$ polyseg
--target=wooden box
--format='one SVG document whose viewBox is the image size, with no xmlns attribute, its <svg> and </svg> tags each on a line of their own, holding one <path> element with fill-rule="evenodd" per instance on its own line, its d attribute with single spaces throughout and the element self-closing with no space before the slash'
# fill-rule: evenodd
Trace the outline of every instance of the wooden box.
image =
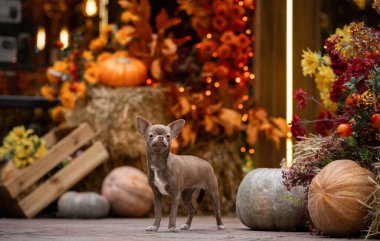
<svg viewBox="0 0 380 241">
<path fill-rule="evenodd" d="M 34 217 L 43 209 L 58 198 L 60 195 L 73 186 L 98 166 L 108 159 L 109 155 L 101 142 L 91 142 L 95 134 L 88 124 L 85 123 L 75 128 L 55 129 L 51 131 L 42 137 L 49 148 L 47 154 L 33 164 L 21 170 L 14 176 L 0 185 L 0 212 L 1 216 L 18 216 L 30 218 Z M 84 150 L 72 160 L 67 165 L 51 176 L 47 178 L 47 174 L 69 156 L 79 150 Z"/>
</svg>

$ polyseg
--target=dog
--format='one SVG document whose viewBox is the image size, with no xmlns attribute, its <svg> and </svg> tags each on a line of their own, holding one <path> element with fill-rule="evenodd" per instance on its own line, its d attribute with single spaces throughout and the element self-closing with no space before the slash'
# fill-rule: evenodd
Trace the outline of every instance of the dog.
<svg viewBox="0 0 380 241">
<path fill-rule="evenodd" d="M 195 190 L 199 189 L 201 190 L 197 200 L 199 203 L 202 199 L 205 191 L 208 191 L 211 198 L 216 219 L 217 227 L 220 231 L 226 229 L 221 219 L 220 205 L 217 179 L 214 173 L 212 166 L 206 161 L 198 157 L 187 155 L 176 155 L 171 152 L 171 143 L 172 139 L 177 137 L 185 123 L 183 119 L 177 120 L 166 126 L 159 124 L 152 125 L 150 122 L 141 117 L 136 117 L 137 128 L 140 134 L 144 137 L 147 154 L 148 174 L 148 181 L 154 193 L 154 203 L 155 219 L 153 225 L 147 227 L 145 231 L 156 231 L 159 229 L 162 215 L 162 195 L 168 195 L 171 199 L 171 208 L 168 227 L 169 231 L 174 232 L 178 231 L 176 228 L 176 216 L 180 198 L 188 211 L 188 215 L 186 223 L 181 226 L 179 230 L 189 230 L 195 210 L 192 201 L 192 196 Z"/>
</svg>

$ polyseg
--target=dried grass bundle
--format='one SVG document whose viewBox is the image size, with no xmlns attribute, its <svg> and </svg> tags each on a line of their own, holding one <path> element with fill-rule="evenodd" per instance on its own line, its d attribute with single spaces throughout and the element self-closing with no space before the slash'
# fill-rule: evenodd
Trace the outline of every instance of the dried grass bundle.
<svg viewBox="0 0 380 241">
<path fill-rule="evenodd" d="M 367 231 L 366 238 L 367 239 L 379 238 L 380 236 L 380 162 L 376 162 L 378 163 L 375 163 L 375 169 L 376 169 L 378 173 L 375 179 L 376 180 L 371 179 L 374 185 L 375 189 L 371 195 L 364 201 L 363 205 L 367 208 L 369 212 L 368 219 L 369 223 L 369 227 Z"/>
</svg>

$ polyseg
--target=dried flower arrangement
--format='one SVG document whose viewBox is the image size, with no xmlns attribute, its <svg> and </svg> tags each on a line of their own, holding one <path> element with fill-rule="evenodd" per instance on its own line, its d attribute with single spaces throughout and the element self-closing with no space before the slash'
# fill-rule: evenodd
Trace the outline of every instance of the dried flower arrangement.
<svg viewBox="0 0 380 241">
<path fill-rule="evenodd" d="M 314 76 L 322 103 L 311 97 L 303 90 L 295 90 L 294 95 L 298 108 L 305 108 L 309 100 L 318 102 L 325 110 L 319 114 L 318 119 L 311 121 L 303 120 L 295 114 L 291 124 L 291 131 L 297 142 L 294 147 L 294 159 L 291 168 L 283 172 L 284 184 L 288 189 L 298 185 L 308 186 L 320 170 L 332 161 L 342 159 L 351 159 L 379 176 L 380 116 L 379 104 L 380 96 L 380 32 L 361 23 L 354 22 L 342 29 L 337 29 L 336 33 L 326 40 L 325 45 L 326 54 L 304 51 L 303 58 L 301 63 L 304 75 Z M 370 208 L 371 223 L 367 238 L 380 234 L 379 209 L 378 201 L 379 197 L 378 187 L 367 204 Z M 312 123 L 317 135 L 307 135 L 307 128 Z M 378 8 L 378 0 L 372 5 Z M 379 186 L 378 177 L 375 183 Z"/>
</svg>

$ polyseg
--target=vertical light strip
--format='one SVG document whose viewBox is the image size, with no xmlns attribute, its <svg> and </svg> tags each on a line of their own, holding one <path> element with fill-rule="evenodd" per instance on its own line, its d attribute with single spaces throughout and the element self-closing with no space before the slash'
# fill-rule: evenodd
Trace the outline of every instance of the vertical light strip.
<svg viewBox="0 0 380 241">
<path fill-rule="evenodd" d="M 286 117 L 287 123 L 291 122 L 293 114 L 293 0 L 286 0 Z M 293 153 L 293 145 L 290 133 L 286 141 L 286 160 L 288 168 L 291 165 Z"/>
<path fill-rule="evenodd" d="M 107 0 L 99 0 L 99 16 L 100 20 L 99 25 L 99 31 L 100 31 L 108 25 L 108 5 L 109 1 Z"/>
</svg>

